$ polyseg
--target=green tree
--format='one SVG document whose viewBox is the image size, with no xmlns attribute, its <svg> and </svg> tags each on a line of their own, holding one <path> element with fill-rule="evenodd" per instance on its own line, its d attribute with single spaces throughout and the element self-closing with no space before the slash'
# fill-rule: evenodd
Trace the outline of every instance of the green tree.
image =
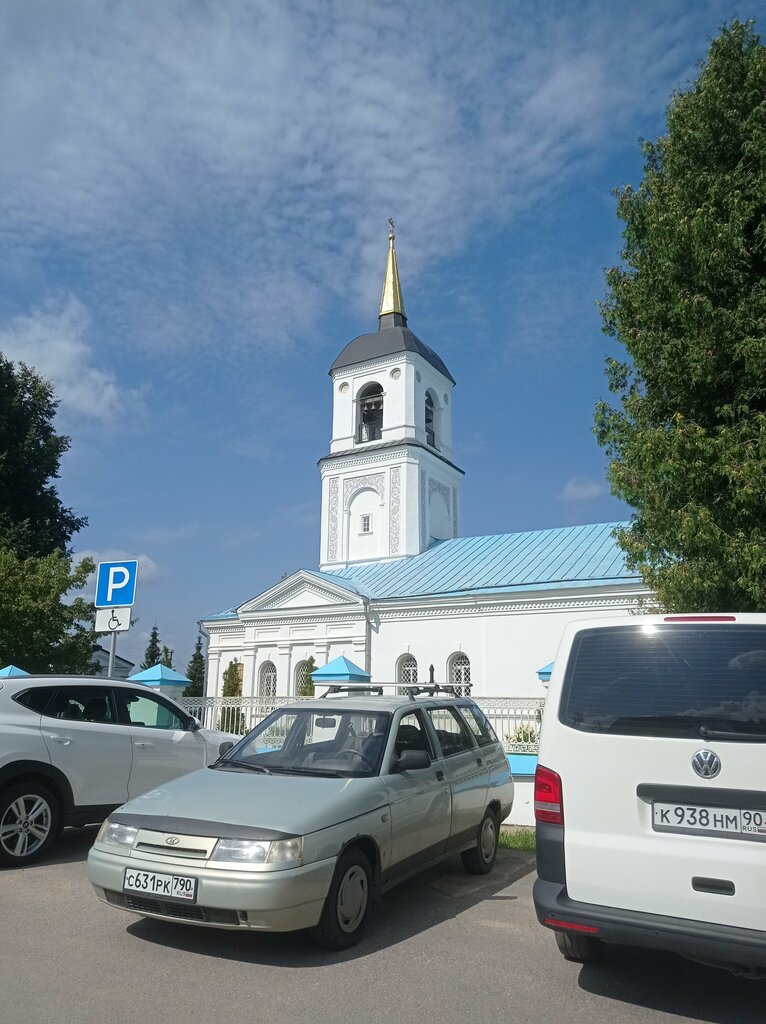
<svg viewBox="0 0 766 1024">
<path fill-rule="evenodd" d="M 82 588 L 95 567 L 91 560 L 85 558 L 74 568 L 68 556 L 59 550 L 45 556 L 21 556 L 10 548 L 0 547 L 0 664 L 14 663 L 31 673 L 65 672 L 88 673 L 95 670 L 90 661 L 93 643 L 92 606 L 80 597 L 65 601 L 66 595 Z"/>
<path fill-rule="evenodd" d="M 202 636 L 198 635 L 193 653 L 186 669 L 186 675 L 189 680 L 189 685 L 183 690 L 183 696 L 190 698 L 200 698 L 204 696 L 205 676 L 205 660 L 202 650 Z"/>
<path fill-rule="evenodd" d="M 70 600 L 69 591 L 81 589 L 95 566 L 87 559 L 74 566 L 68 546 L 72 536 L 88 522 L 62 505 L 53 482 L 58 477 L 60 460 L 69 447 L 70 439 L 55 432 L 53 422 L 58 405 L 51 385 L 25 364 L 15 364 L 0 354 L 0 665 L 12 661 L 31 672 L 67 671 L 88 672 L 95 670 L 90 661 L 94 636 L 92 627 L 93 607 L 80 597 Z"/>
<path fill-rule="evenodd" d="M 58 477 L 61 457 L 70 448 L 70 438 L 55 432 L 53 422 L 58 405 L 53 393 L 52 385 L 23 363 L 15 364 L 0 354 L 0 546 L 15 551 L 22 557 L 30 555 L 46 556 L 56 551 L 66 553 L 72 536 L 87 524 L 87 520 L 76 516 L 62 504 L 52 481 Z"/>
<path fill-rule="evenodd" d="M 654 143 L 644 142 L 645 168 L 640 187 L 619 190 L 618 215 L 624 222 L 623 265 L 607 271 L 608 294 L 602 309 L 605 332 L 625 346 L 629 360 L 607 360 L 608 387 L 620 400 L 616 408 L 602 402 L 596 408 L 595 433 L 611 460 L 608 471 L 613 493 L 636 509 L 630 524 L 616 535 L 631 567 L 639 571 L 662 607 L 671 610 L 766 610 L 766 53 L 751 25 L 733 21 L 712 43 L 695 83 L 673 97 L 668 109 L 666 134 Z"/>
<path fill-rule="evenodd" d="M 242 697 L 243 665 L 234 658 L 229 664 L 223 675 L 223 682 L 222 697 Z M 247 730 L 244 717 L 240 707 L 234 706 L 224 706 L 221 710 L 219 729 L 229 732 L 244 734 Z"/>
<path fill-rule="evenodd" d="M 159 662 L 169 668 L 173 669 L 173 651 L 168 648 L 167 646 L 163 645 Z"/>
<path fill-rule="evenodd" d="M 311 676 L 316 669 L 316 663 L 313 655 L 306 660 L 305 673 L 305 677 L 301 681 L 298 687 L 297 695 L 301 697 L 307 697 L 314 696 L 315 692 L 315 688 Z"/>
<path fill-rule="evenodd" d="M 160 647 L 158 635 L 158 628 L 155 623 L 150 632 L 150 636 L 140 668 L 142 670 L 152 667 L 160 662 L 162 652 Z"/>
</svg>

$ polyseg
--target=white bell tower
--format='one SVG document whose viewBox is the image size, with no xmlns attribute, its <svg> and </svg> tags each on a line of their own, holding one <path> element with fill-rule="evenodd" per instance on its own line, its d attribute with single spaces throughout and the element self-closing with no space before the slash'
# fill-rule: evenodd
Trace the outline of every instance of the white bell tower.
<svg viewBox="0 0 766 1024">
<path fill-rule="evenodd" d="M 322 500 L 320 568 L 327 569 L 358 562 L 389 559 L 421 553 L 433 542 L 458 536 L 458 502 L 463 473 L 453 462 L 452 395 L 455 382 L 441 358 L 408 329 L 396 260 L 393 224 L 390 220 L 389 251 L 377 332 L 360 336 L 347 345 L 330 368 L 333 390 L 333 430 L 329 454 L 321 459 Z"/>
</svg>

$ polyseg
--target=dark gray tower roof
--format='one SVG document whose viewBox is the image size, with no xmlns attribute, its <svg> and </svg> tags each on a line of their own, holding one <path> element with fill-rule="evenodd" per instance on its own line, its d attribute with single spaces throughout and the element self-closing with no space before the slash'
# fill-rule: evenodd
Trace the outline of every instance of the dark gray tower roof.
<svg viewBox="0 0 766 1024">
<path fill-rule="evenodd" d="M 406 319 L 400 314 L 390 314 L 386 316 L 401 318 L 401 323 L 385 327 L 382 321 L 388 317 L 381 317 L 381 325 L 378 331 L 362 335 L 351 341 L 342 351 L 330 368 L 331 373 L 338 369 L 370 360 L 407 351 L 417 353 L 455 385 L 454 379 L 440 357 L 429 347 L 422 342 L 406 325 Z"/>
<path fill-rule="evenodd" d="M 441 358 L 408 328 L 399 278 L 394 242 L 395 237 L 393 220 L 389 219 L 390 226 L 388 259 L 379 314 L 379 331 L 358 336 L 345 347 L 330 368 L 330 373 L 344 367 L 407 351 L 416 352 L 455 385 L 455 382 Z"/>
</svg>

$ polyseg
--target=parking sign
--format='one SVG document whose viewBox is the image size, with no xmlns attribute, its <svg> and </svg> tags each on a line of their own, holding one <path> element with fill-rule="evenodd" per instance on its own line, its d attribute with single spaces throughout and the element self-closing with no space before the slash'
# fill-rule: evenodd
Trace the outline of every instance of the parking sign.
<svg viewBox="0 0 766 1024">
<path fill-rule="evenodd" d="M 119 562 L 100 562 L 97 567 L 96 592 L 95 604 L 97 608 L 128 607 L 134 605 L 138 564 L 138 560 L 128 560 Z"/>
</svg>

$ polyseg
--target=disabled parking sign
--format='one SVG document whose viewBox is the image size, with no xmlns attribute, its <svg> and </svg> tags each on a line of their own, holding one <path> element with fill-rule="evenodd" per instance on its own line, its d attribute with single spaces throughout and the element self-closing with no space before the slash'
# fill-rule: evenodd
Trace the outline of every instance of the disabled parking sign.
<svg viewBox="0 0 766 1024">
<path fill-rule="evenodd" d="M 97 569 L 95 607 L 99 608 L 128 607 L 134 605 L 138 565 L 138 560 L 126 560 L 118 562 L 102 562 L 98 564 Z"/>
</svg>

